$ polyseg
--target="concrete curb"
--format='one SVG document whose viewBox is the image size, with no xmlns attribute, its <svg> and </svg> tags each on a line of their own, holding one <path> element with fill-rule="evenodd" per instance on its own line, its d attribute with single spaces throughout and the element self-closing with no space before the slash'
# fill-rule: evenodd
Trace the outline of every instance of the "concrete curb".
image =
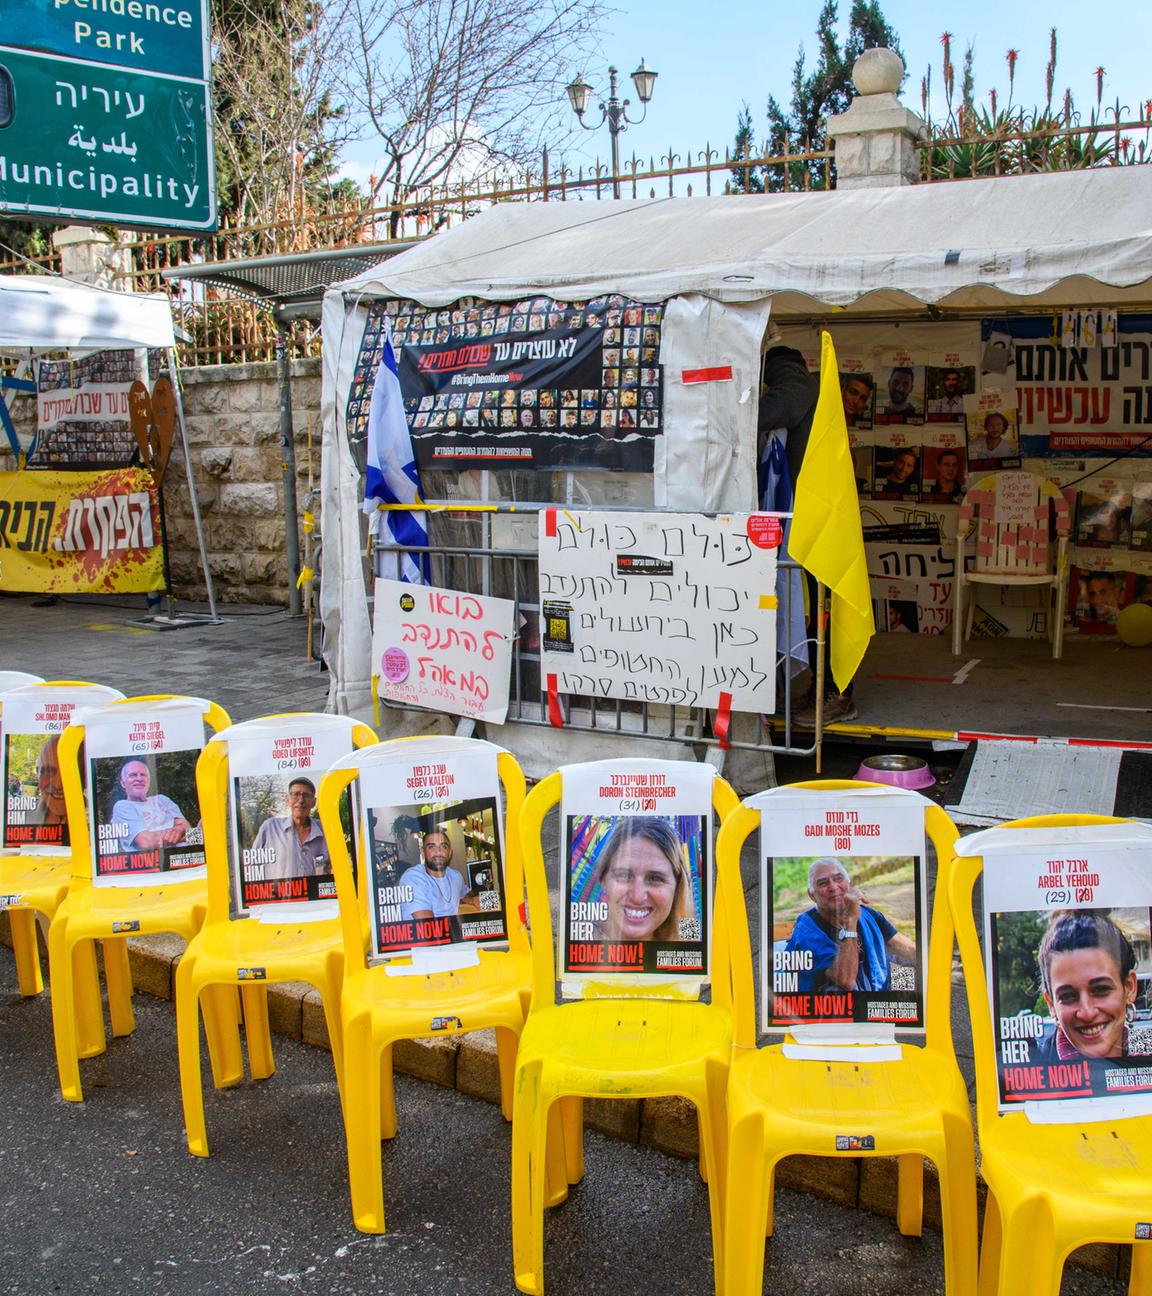
<svg viewBox="0 0 1152 1296">
<path fill-rule="evenodd" d="M 781 1162 L 776 1173 L 778 1185 L 890 1218 L 896 1215 L 897 1169 L 895 1158 L 794 1157 Z M 395 1044 L 393 1066 L 399 1072 L 498 1104 L 500 1099 L 495 1036 L 491 1030 L 461 1036 L 418 1039 Z M 676 1097 L 638 1100 L 585 1100 L 585 1120 L 588 1127 L 613 1137 L 639 1143 L 684 1159 L 699 1159 L 697 1115 L 692 1104 Z M 268 986 L 270 1026 L 275 1034 L 327 1049 L 330 1045 L 319 991 L 304 983 L 279 983 Z M 172 1001 L 176 968 L 185 945 L 182 939 L 172 934 L 129 938 L 129 956 L 135 990 Z M 1126 1277 L 1130 1249 L 1097 1243 L 1076 1251 L 1072 1263 L 1110 1277 Z M 934 1165 L 925 1163 L 924 1223 L 937 1231 L 941 1228 L 939 1183 Z M 0 912 L 0 943 L 12 946 L 6 914 Z M 979 1204 L 982 1211 L 987 1185 L 978 1177 Z"/>
</svg>

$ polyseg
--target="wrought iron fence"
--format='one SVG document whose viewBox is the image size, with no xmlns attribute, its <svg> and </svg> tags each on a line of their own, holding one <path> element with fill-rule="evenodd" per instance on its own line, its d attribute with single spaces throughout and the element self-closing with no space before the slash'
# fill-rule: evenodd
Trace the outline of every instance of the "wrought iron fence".
<svg viewBox="0 0 1152 1296">
<path fill-rule="evenodd" d="M 268 306 L 215 288 L 163 280 L 163 270 L 181 266 L 426 237 L 495 204 L 507 202 L 579 202 L 611 199 L 614 176 L 600 161 L 586 166 L 554 161 L 546 150 L 537 167 L 516 175 L 498 174 L 427 187 L 396 203 L 367 208 L 355 205 L 322 210 L 298 209 L 289 218 L 257 225 L 223 226 L 217 233 L 192 237 L 135 235 L 121 242 L 129 263 L 122 276 L 134 291 L 169 293 L 184 333 L 180 356 L 188 366 L 274 359 L 276 329 Z M 1054 125 L 1036 130 L 1016 129 L 990 134 L 936 134 L 919 145 L 923 183 L 1054 170 L 1152 162 L 1152 104 L 1136 120 Z M 671 144 L 661 157 L 631 157 L 621 167 L 619 179 L 625 199 L 834 189 L 836 181 L 833 150 L 798 149 L 780 154 L 733 153 L 711 149 L 677 151 Z M 55 253 L 28 261 L 0 260 L 0 273 L 60 270 L 60 256 Z M 299 322 L 293 326 L 292 355 L 307 356 L 320 353 L 315 327 Z"/>
<path fill-rule="evenodd" d="M 163 271 L 178 266 L 425 237 L 459 222 L 496 203 L 594 201 L 611 198 L 613 179 L 609 169 L 598 162 L 587 168 L 554 164 L 545 150 L 539 168 L 511 178 L 493 174 L 466 182 L 431 186 L 396 204 L 367 208 L 351 206 L 328 211 L 297 213 L 291 220 L 251 226 L 224 227 L 214 235 L 185 238 L 174 236 L 136 236 L 122 243 L 131 263 L 127 276 L 135 292 L 168 291 L 187 339 L 181 343 L 181 359 L 189 365 L 272 360 L 275 352 L 275 328 L 268 306 L 218 289 L 164 280 Z M 831 151 L 799 151 L 780 155 L 732 154 L 711 149 L 680 154 L 671 147 L 660 159 L 632 157 L 620 170 L 623 197 L 634 198 L 741 192 L 765 183 L 784 192 L 834 186 Z M 319 354 L 319 340 L 313 327 L 300 321 L 293 326 L 292 345 L 294 357 Z"/>
</svg>

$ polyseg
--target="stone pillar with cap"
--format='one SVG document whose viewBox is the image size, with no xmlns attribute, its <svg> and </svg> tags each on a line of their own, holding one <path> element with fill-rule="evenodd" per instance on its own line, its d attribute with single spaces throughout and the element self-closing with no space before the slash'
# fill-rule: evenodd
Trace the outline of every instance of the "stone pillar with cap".
<svg viewBox="0 0 1152 1296">
<path fill-rule="evenodd" d="M 122 246 L 102 229 L 72 225 L 56 231 L 52 236 L 53 245 L 61 255 L 61 273 L 67 278 L 96 287 L 125 291 L 133 291 L 130 250 Z"/>
<path fill-rule="evenodd" d="M 845 189 L 902 186 L 916 183 L 920 179 L 919 141 L 926 137 L 927 128 L 922 118 L 904 106 L 897 97 L 905 71 L 903 62 L 895 51 L 877 46 L 864 51 L 854 64 L 852 75 L 858 94 L 846 112 L 830 117 L 827 122 L 827 135 L 834 145 L 837 189 Z"/>
</svg>

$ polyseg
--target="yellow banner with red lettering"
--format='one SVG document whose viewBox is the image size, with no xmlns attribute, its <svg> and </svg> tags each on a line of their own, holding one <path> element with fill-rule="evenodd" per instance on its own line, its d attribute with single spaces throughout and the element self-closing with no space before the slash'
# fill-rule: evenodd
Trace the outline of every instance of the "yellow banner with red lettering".
<svg viewBox="0 0 1152 1296">
<path fill-rule="evenodd" d="M 20 471 L 0 473 L 0 591 L 62 594 L 146 592 L 164 589 L 164 569 L 158 495 L 150 472 L 139 467 L 89 472 Z"/>
</svg>

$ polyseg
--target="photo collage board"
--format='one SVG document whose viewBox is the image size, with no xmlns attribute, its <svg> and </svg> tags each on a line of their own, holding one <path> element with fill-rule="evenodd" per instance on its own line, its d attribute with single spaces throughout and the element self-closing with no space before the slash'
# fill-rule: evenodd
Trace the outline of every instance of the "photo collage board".
<svg viewBox="0 0 1152 1296">
<path fill-rule="evenodd" d="M 1152 399 L 1144 400 L 1144 384 L 1152 380 L 1152 315 L 1092 311 L 984 321 L 834 326 L 840 383 L 863 519 L 878 630 L 903 633 L 950 632 L 952 550 L 960 504 L 969 483 L 990 472 L 1019 468 L 1044 476 L 1065 489 L 1074 526 L 1069 543 L 1068 622 L 1088 634 L 1115 634 L 1118 614 L 1131 603 L 1152 603 Z M 1044 591 L 990 587 L 979 591 L 974 637 L 1048 637 L 1049 617 Z M 815 331 L 784 329 L 784 343 L 798 347 L 813 373 L 819 368 L 819 341 Z"/>
<path fill-rule="evenodd" d="M 411 301 L 388 300 L 370 308 L 346 409 L 348 437 L 354 450 L 364 442 L 373 386 L 380 362 L 386 325 L 390 323 L 407 419 L 418 468 L 573 469 L 652 472 L 655 438 L 663 432 L 663 372 L 660 360 L 663 307 L 613 295 L 570 304 L 542 296 L 509 303 L 461 302 L 450 308 L 430 309 Z"/>
</svg>

